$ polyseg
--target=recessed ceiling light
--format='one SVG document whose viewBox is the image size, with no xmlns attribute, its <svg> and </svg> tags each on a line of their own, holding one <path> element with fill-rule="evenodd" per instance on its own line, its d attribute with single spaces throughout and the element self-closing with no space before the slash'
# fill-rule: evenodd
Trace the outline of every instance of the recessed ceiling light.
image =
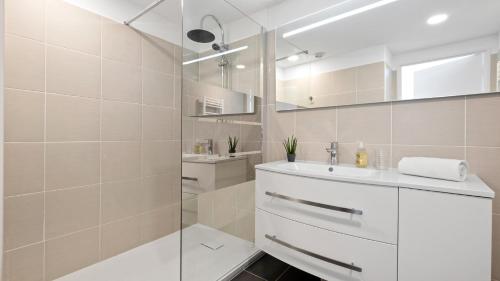
<svg viewBox="0 0 500 281">
<path fill-rule="evenodd" d="M 432 16 L 427 20 L 427 24 L 432 25 L 436 25 L 444 22 L 448 19 L 448 15 L 446 14 L 439 14 Z"/>
<path fill-rule="evenodd" d="M 246 67 L 246 66 L 242 64 L 240 64 L 236 65 L 236 68 L 239 69 L 245 69 Z"/>
<path fill-rule="evenodd" d="M 287 60 L 291 62 L 294 62 L 298 60 L 299 58 L 299 56 L 297 55 L 292 55 L 288 57 Z"/>
<path fill-rule="evenodd" d="M 390 4 L 400 0 L 383 0 L 346 12 L 326 19 L 307 25 L 285 33 L 281 37 L 286 38 L 303 32 L 323 26 L 346 18 L 366 12 L 370 10 L 374 9 Z"/>
</svg>

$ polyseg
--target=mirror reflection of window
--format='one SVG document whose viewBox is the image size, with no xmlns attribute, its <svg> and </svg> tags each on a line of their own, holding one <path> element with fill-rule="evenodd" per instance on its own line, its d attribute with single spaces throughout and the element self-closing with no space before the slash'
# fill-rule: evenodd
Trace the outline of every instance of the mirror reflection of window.
<svg viewBox="0 0 500 281">
<path fill-rule="evenodd" d="M 470 54 L 448 58 L 435 60 L 427 62 L 409 65 L 401 67 L 401 99 L 408 100 L 408 99 L 425 98 L 471 93 L 478 93 L 490 91 L 490 64 L 489 55 L 485 52 Z"/>
</svg>

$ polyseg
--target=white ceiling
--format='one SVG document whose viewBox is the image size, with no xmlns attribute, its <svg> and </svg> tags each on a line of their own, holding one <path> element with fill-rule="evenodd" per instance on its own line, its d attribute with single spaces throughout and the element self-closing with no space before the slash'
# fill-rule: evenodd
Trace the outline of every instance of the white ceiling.
<svg viewBox="0 0 500 281">
<path fill-rule="evenodd" d="M 498 35 L 500 31 L 500 0 L 401 0 L 382 7 L 360 14 L 290 37 L 285 40 L 303 50 L 309 50 L 312 54 L 319 51 L 326 52 L 326 56 L 338 55 L 373 46 L 385 45 L 393 55 L 441 45 L 455 43 L 488 35 Z M 327 18 L 380 0 L 349 0 L 344 4 L 307 17 L 280 28 L 277 36 L 281 39 L 281 33 Z M 426 24 L 427 18 L 438 13 L 446 13 L 450 16 L 448 21 L 440 25 L 430 26 Z M 278 57 L 288 55 L 294 48 L 284 48 L 282 42 Z"/>
</svg>

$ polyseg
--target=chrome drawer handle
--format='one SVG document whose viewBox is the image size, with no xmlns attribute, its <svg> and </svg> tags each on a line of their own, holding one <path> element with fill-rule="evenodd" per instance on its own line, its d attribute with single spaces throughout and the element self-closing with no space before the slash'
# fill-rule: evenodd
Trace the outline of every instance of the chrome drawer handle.
<svg viewBox="0 0 500 281">
<path fill-rule="evenodd" d="M 182 176 L 182 180 L 193 181 L 198 181 L 198 178 L 192 177 Z"/>
<path fill-rule="evenodd" d="M 340 207 L 336 206 L 319 203 L 291 197 L 272 192 L 270 192 L 266 191 L 265 194 L 269 196 L 289 201 L 312 206 L 331 210 L 348 213 L 352 214 L 361 215 L 364 213 L 362 212 L 364 211 L 351 208 Z"/>
<path fill-rule="evenodd" d="M 276 238 L 276 236 L 272 236 L 267 234 L 265 234 L 265 238 L 266 238 L 278 244 L 283 246 L 301 253 L 326 262 L 342 267 L 358 272 L 362 272 L 362 268 L 354 265 L 354 263 L 349 264 L 326 257 L 323 256 L 318 254 L 313 253 L 304 249 L 299 248 Z"/>
</svg>

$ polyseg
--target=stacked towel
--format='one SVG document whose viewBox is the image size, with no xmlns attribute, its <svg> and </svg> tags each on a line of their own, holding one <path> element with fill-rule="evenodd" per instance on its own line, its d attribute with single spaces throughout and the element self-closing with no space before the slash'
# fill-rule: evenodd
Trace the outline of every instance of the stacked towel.
<svg viewBox="0 0 500 281">
<path fill-rule="evenodd" d="M 398 169 L 400 173 L 405 174 L 425 177 L 457 181 L 466 181 L 468 170 L 468 163 L 463 160 L 418 157 L 404 157 L 399 161 Z"/>
</svg>

